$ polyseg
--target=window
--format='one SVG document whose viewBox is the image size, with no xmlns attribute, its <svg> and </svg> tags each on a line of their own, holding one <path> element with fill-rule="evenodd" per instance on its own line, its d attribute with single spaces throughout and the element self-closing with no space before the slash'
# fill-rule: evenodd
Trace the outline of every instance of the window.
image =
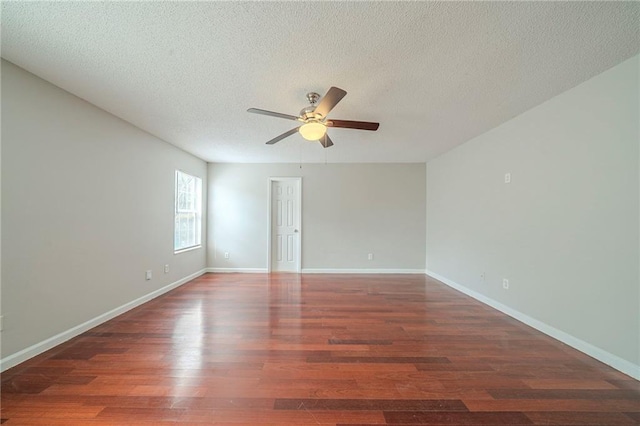
<svg viewBox="0 0 640 426">
<path fill-rule="evenodd" d="M 202 180 L 195 176 L 176 170 L 175 177 L 175 215 L 174 238 L 174 252 L 178 252 L 189 249 L 195 248 L 201 246 L 201 227 L 202 205 Z"/>
</svg>

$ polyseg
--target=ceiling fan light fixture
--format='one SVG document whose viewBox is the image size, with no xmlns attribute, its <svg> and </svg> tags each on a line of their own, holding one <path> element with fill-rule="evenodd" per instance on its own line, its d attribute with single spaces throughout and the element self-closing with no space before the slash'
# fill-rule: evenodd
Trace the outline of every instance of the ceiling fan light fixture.
<svg viewBox="0 0 640 426">
<path fill-rule="evenodd" d="M 317 122 L 310 122 L 306 123 L 299 128 L 299 132 L 304 139 L 311 141 L 316 141 L 322 138 L 326 133 L 327 129 L 325 125 L 321 123 Z"/>
</svg>

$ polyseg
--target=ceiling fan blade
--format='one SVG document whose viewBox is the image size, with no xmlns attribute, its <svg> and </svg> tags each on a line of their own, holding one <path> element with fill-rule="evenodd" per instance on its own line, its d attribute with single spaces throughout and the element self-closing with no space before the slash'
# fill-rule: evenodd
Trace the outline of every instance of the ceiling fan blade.
<svg viewBox="0 0 640 426">
<path fill-rule="evenodd" d="M 321 115 L 323 117 L 327 117 L 328 114 L 348 92 L 336 87 L 331 87 L 325 95 L 320 101 L 314 110 L 314 113 Z"/>
<path fill-rule="evenodd" d="M 299 117 L 287 114 L 280 113 L 276 112 L 254 108 L 249 108 L 246 112 L 254 113 L 271 116 L 281 118 L 292 120 L 297 120 L 300 118 Z"/>
<path fill-rule="evenodd" d="M 325 133 L 325 134 L 319 141 L 321 145 L 325 148 L 328 148 L 334 145 L 328 134 Z"/>
<path fill-rule="evenodd" d="M 299 126 L 295 128 L 290 130 L 274 138 L 267 142 L 265 143 L 272 145 L 287 137 L 288 137 L 298 132 Z"/>
<path fill-rule="evenodd" d="M 331 119 L 326 122 L 327 127 L 345 128 L 374 131 L 378 129 L 380 123 L 372 122 L 355 121 L 345 120 L 339 120 Z"/>
</svg>

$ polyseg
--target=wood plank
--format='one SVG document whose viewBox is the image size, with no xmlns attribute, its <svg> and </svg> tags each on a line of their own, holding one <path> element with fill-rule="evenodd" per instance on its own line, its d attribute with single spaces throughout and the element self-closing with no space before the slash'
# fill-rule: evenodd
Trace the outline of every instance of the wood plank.
<svg viewBox="0 0 640 426">
<path fill-rule="evenodd" d="M 384 411 L 385 421 L 392 424 L 444 424 L 467 425 L 486 425 L 507 424 L 512 426 L 519 425 L 528 425 L 533 423 L 527 416 L 522 413 L 514 412 L 450 412 L 404 411 Z"/>
<path fill-rule="evenodd" d="M 468 411 L 465 405 L 460 400 L 407 400 L 393 399 L 395 400 L 377 399 L 283 399 L 279 398 L 275 400 L 274 409 L 277 410 L 351 410 L 360 411 L 364 410 L 383 411 Z"/>
<path fill-rule="evenodd" d="M 570 412 L 539 412 L 525 413 L 536 425 L 555 425 L 559 424 L 566 425 L 607 425 L 611 426 L 616 425 L 638 425 L 633 419 L 622 413 L 597 413 L 589 412 L 589 413 L 569 411 Z"/>
</svg>

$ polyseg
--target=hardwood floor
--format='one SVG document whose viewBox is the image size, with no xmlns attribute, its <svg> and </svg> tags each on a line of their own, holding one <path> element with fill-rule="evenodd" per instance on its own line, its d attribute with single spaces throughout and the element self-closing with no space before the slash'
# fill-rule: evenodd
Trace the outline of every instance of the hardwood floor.
<svg viewBox="0 0 640 426">
<path fill-rule="evenodd" d="M 164 424 L 331 425 L 415 424 L 512 425 L 532 424 L 557 425 L 623 425 L 640 423 L 640 383 L 434 280 L 421 275 L 369 275 L 207 274 L 161 297 L 104 324 L 52 350 L 3 373 L 1 418 L 6 425 Z"/>
</svg>

